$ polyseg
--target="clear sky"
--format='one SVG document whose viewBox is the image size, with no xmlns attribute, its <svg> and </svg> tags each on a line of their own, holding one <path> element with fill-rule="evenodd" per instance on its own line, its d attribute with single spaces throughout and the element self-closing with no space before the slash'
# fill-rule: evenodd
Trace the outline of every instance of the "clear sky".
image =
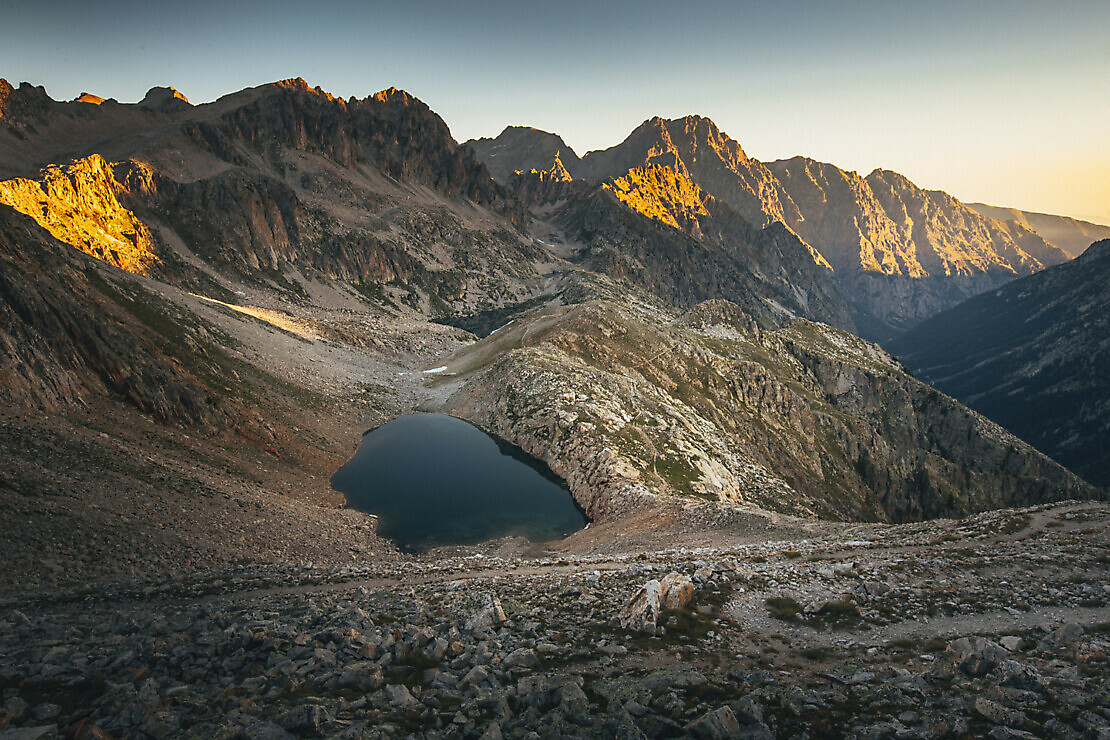
<svg viewBox="0 0 1110 740">
<path fill-rule="evenodd" d="M 865 174 L 877 166 L 902 172 L 923 187 L 944 189 L 962 199 L 1068 215 L 1110 224 L 1110 0 L 927 0 L 667 1 L 393 0 L 389 2 L 201 0 L 191 2 L 0 0 L 0 78 L 42 84 L 55 99 L 71 99 L 83 91 L 134 103 L 153 85 L 173 85 L 198 104 L 244 87 L 298 75 L 336 95 L 362 97 L 389 86 L 401 87 L 425 101 L 446 120 L 457 140 L 496 135 L 507 124 L 529 125 L 558 133 L 579 153 L 616 144 L 647 117 L 709 116 L 756 158 L 769 160 L 802 154 Z"/>
</svg>

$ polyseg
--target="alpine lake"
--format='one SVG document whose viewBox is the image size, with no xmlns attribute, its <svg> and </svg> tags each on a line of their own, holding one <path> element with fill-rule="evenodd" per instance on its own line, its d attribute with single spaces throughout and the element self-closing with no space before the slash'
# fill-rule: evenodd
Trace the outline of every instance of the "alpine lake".
<svg viewBox="0 0 1110 740">
<path fill-rule="evenodd" d="M 404 415 L 366 433 L 355 455 L 330 478 L 332 487 L 346 496 L 349 507 L 378 516 L 378 534 L 393 541 L 403 551 L 416 554 L 438 546 L 472 544 L 516 534 L 537 542 L 560 539 L 584 527 L 589 522 L 565 485 L 543 462 L 463 421 L 443 414 L 421 414 Z"/>
</svg>

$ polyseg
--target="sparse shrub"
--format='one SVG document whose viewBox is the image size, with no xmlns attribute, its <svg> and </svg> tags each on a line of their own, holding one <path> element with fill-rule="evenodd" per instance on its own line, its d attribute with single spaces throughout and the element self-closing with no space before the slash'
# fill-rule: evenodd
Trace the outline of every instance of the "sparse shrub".
<svg viewBox="0 0 1110 740">
<path fill-rule="evenodd" d="M 802 606 L 795 598 L 782 596 L 769 598 L 764 602 L 771 616 L 777 619 L 784 620 L 791 620 L 802 611 Z"/>
</svg>

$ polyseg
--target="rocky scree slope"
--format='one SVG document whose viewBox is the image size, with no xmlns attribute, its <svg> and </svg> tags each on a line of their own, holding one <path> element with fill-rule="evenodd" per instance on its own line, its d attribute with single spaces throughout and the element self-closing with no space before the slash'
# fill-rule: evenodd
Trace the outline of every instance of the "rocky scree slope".
<svg viewBox="0 0 1110 740">
<path fill-rule="evenodd" d="M 370 737 L 682 737 L 707 738 L 840 737 L 1097 737 L 1109 728 L 1110 635 L 1107 631 L 1107 507 L 1089 504 L 994 512 L 967 520 L 897 526 L 853 526 L 795 539 L 600 557 L 550 556 L 529 561 L 451 556 L 322 568 L 239 567 L 207 577 L 0 596 L 0 730 L 24 736 Z M 651 632 L 620 626 L 628 606 L 661 581 L 679 584 L 683 597 L 646 624 Z"/>
<path fill-rule="evenodd" d="M 1009 433 L 910 376 L 882 349 L 827 326 L 800 320 L 778 331 L 766 331 L 734 304 L 710 301 L 677 319 L 666 313 L 603 301 L 541 310 L 446 360 L 448 382 L 464 382 L 445 408 L 541 458 L 567 482 L 579 502 L 593 519 L 613 519 L 661 501 L 720 502 L 806 516 L 863 520 L 901 521 L 960 514 L 996 507 L 1096 495 L 1092 488 Z"/>
<path fill-rule="evenodd" d="M 1110 277 L 1110 239 L 1093 244 L 1074 261 L 1045 270 L 969 300 L 933 318 L 889 344 L 891 349 L 920 377 L 991 418 L 1096 485 L 1110 486 L 1110 392 L 1106 380 L 1110 375 L 1110 296 L 1105 288 Z"/>
</svg>

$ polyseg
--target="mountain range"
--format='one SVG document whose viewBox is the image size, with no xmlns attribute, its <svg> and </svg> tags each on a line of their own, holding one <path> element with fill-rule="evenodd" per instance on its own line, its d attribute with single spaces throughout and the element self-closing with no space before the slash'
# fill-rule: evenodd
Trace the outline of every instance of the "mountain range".
<svg viewBox="0 0 1110 740">
<path fill-rule="evenodd" d="M 805 518 L 906 521 L 1105 494 L 1027 443 L 1040 439 L 1014 434 L 912 376 L 887 351 L 861 338 L 886 340 L 971 295 L 1023 276 L 1072 275 L 1067 253 L 1037 233 L 1053 220 L 998 220 L 882 169 L 865 177 L 802 158 L 762 164 L 704 117 L 646 121 L 618 146 L 578 158 L 556 135 L 512 127 L 496 139 L 457 144 L 444 121 L 416 97 L 392 88 L 361 99 L 340 99 L 297 78 L 251 88 L 196 107 L 171 88 L 156 88 L 134 106 L 86 94 L 74 102 L 55 102 L 39 87 L 0 82 L 0 338 L 3 354 L 0 388 L 13 428 L 97 429 L 107 440 L 153 419 L 174 444 L 135 440 L 136 454 L 167 456 L 180 469 L 220 483 L 281 468 L 280 487 L 299 480 L 296 498 L 332 502 L 336 495 L 319 482 L 345 458 L 361 430 L 416 409 L 449 411 L 525 449 L 561 475 L 602 532 L 626 533 L 643 520 L 704 521 L 704 512 L 760 511 Z M 2 491 L 30 490 L 55 473 L 25 445 L 26 431 L 0 439 L 0 456 L 14 472 Z M 20 498 L 19 526 L 81 527 L 79 514 L 51 518 Z M 187 537 L 204 538 L 225 513 L 222 495 L 184 526 Z M 81 500 L 113 495 L 84 478 L 74 489 Z M 284 506 L 283 493 L 266 493 L 260 506 Z"/>
<path fill-rule="evenodd" d="M 634 130 L 621 144 L 579 157 L 556 135 L 523 127 L 508 127 L 497 138 L 467 142 L 498 179 L 510 185 L 525 172 L 550 179 L 555 171 L 590 182 L 621 178 L 636 168 L 663 168 L 720 202 L 757 228 L 780 223 L 809 250 L 815 263 L 831 272 L 831 280 L 851 315 L 853 324 L 837 324 L 875 340 L 889 339 L 927 317 L 966 298 L 1015 278 L 1066 261 L 1073 254 L 1048 240 L 1048 233 L 1074 250 L 1085 234 L 1096 235 L 1106 228 L 1060 217 L 1030 217 L 973 208 L 942 192 L 923 190 L 898 173 L 878 169 L 866 177 L 803 157 L 764 163 L 748 156 L 739 144 L 706 118 L 691 116 L 676 120 L 650 119 Z M 658 207 L 645 207 L 641 212 L 674 226 L 678 220 L 660 215 Z M 639 196 L 640 204 L 658 199 Z"/>
</svg>

